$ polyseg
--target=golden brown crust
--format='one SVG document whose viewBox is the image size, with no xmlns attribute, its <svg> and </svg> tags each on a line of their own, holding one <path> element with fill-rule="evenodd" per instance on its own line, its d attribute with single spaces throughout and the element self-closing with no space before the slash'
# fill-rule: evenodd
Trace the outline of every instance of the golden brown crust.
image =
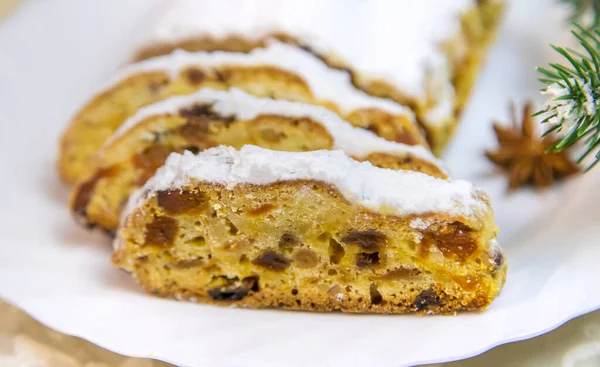
<svg viewBox="0 0 600 367">
<path fill-rule="evenodd" d="M 128 217 L 120 234 L 121 246 L 113 255 L 113 264 L 129 271 L 146 290 L 157 295 L 220 305 L 247 307 L 271 307 L 302 310 L 351 312 L 451 314 L 460 311 L 485 309 L 498 294 L 505 281 L 506 265 L 502 253 L 488 245 L 496 235 L 492 217 L 478 223 L 440 213 L 416 216 L 435 223 L 424 229 L 413 228 L 409 223 L 415 216 L 401 217 L 376 213 L 349 202 L 333 186 L 313 181 L 289 181 L 266 185 L 238 185 L 230 191 L 220 185 L 198 182 L 183 188 L 159 192 Z M 187 204 L 192 199 L 199 203 L 196 209 Z M 425 246 L 429 249 L 425 254 L 421 249 Z"/>
<path fill-rule="evenodd" d="M 494 38 L 503 12 L 503 2 L 494 0 L 477 1 L 477 6 L 463 15 L 461 33 L 454 36 L 467 49 L 463 55 L 454 55 L 454 47 L 451 42 L 447 45 L 440 45 L 445 51 L 452 66 L 452 82 L 456 92 L 454 108 L 456 115 L 433 125 L 424 122 L 424 117 L 431 107 L 432 101 L 418 101 L 384 80 L 371 79 L 362 75 L 336 55 L 323 55 L 316 52 L 308 45 L 291 35 L 280 32 L 269 34 L 260 39 L 255 40 L 234 36 L 220 39 L 209 37 L 190 38 L 178 42 L 155 44 L 143 48 L 135 55 L 134 60 L 139 61 L 155 56 L 167 54 L 178 48 L 190 51 L 211 51 L 220 50 L 234 52 L 249 52 L 256 48 L 266 47 L 269 39 L 274 39 L 300 47 L 317 56 L 331 67 L 346 71 L 350 74 L 354 85 L 372 95 L 393 100 L 414 110 L 426 135 L 429 144 L 436 155 L 441 155 L 454 133 L 461 113 L 467 102 L 488 49 Z"/>
<path fill-rule="evenodd" d="M 140 49 L 134 56 L 132 62 L 142 61 L 152 57 L 168 54 L 178 49 L 182 49 L 192 52 L 202 51 L 209 52 L 216 51 L 237 52 L 246 53 L 258 48 L 265 48 L 270 40 L 275 39 L 281 42 L 297 46 L 313 54 L 331 66 L 339 66 L 340 70 L 344 68 L 341 64 L 333 63 L 332 59 L 327 60 L 323 58 L 311 49 L 309 45 L 303 44 L 300 40 L 293 36 L 284 32 L 273 32 L 260 39 L 252 40 L 234 35 L 223 38 L 206 37 L 194 37 L 175 42 L 158 43 L 146 46 Z"/>
<path fill-rule="evenodd" d="M 330 101 L 316 99 L 305 80 L 294 72 L 268 66 L 246 67 L 228 67 L 217 68 L 188 68 L 172 79 L 165 73 L 159 72 L 135 74 L 96 97 L 83 108 L 75 117 L 61 139 L 59 159 L 59 170 L 64 180 L 69 183 L 74 183 L 87 177 L 91 174 L 90 160 L 104 141 L 129 117 L 142 107 L 172 96 L 190 94 L 203 87 L 223 90 L 236 87 L 256 96 L 279 99 L 284 99 L 324 106 L 346 118 L 354 125 L 372 130 L 389 140 L 428 146 L 418 127 L 409 115 L 392 115 L 384 111 L 372 109 L 363 109 L 341 113 L 340 108 Z"/>
<path fill-rule="evenodd" d="M 229 145 L 238 149 L 247 144 L 257 145 L 269 149 L 287 151 L 307 151 L 333 148 L 333 138 L 320 122 L 307 118 L 295 118 L 286 116 L 265 114 L 257 116 L 250 120 L 241 120 L 233 116 L 222 116 L 212 111 L 211 105 L 191 105 L 181 109 L 179 113 L 150 116 L 103 148 L 94 161 L 95 168 L 87 179 L 80 181 L 75 187 L 71 196 L 70 207 L 79 222 L 91 226 L 98 226 L 112 231 L 117 228 L 121 211 L 130 193 L 144 184 L 165 161 L 169 153 L 190 150 L 195 152 L 219 145 Z M 379 167 L 423 172 L 439 178 L 447 178 L 446 174 L 435 164 L 408 153 L 382 153 L 373 153 L 366 157 L 356 157 L 357 160 L 366 160 Z"/>
<path fill-rule="evenodd" d="M 217 51 L 238 52 L 247 53 L 257 48 L 263 48 L 267 46 L 266 39 L 262 39 L 254 41 L 238 36 L 232 36 L 221 39 L 217 39 L 209 37 L 196 38 L 186 39 L 179 42 L 167 43 L 158 43 L 146 46 L 140 49 L 134 56 L 132 62 L 139 62 L 154 57 L 169 54 L 177 49 L 181 49 L 192 52 L 203 51 L 208 52 Z"/>
<path fill-rule="evenodd" d="M 353 157 L 360 161 L 369 161 L 375 166 L 383 168 L 387 168 L 397 170 L 407 170 L 421 172 L 428 174 L 432 176 L 445 179 L 449 177 L 444 172 L 440 170 L 440 167 L 435 164 L 413 156 L 407 155 L 403 157 L 387 153 L 375 152 L 377 153 L 372 153 L 365 157 L 359 158 Z"/>
<path fill-rule="evenodd" d="M 141 276 L 137 279 L 141 286 L 149 293 L 163 297 L 228 307 L 259 308 L 275 308 L 291 310 L 324 312 L 337 311 L 353 313 L 367 313 L 400 314 L 412 313 L 428 315 L 452 315 L 464 311 L 479 311 L 487 309 L 488 301 L 486 296 L 476 297 L 466 305 L 446 294 L 436 287 L 403 297 L 397 297 L 393 303 L 389 302 L 375 304 L 371 301 L 371 297 L 365 297 L 358 295 L 347 296 L 346 300 L 340 301 L 333 295 L 326 292 L 318 292 L 310 290 L 295 295 L 290 291 L 289 295 L 276 290 L 266 289 L 259 292 L 250 290 L 242 300 L 216 300 L 204 289 L 200 289 L 193 292 L 179 288 L 172 283 L 157 289 L 150 286 L 151 282 L 148 278 L 151 270 L 145 270 L 143 265 L 139 272 Z"/>
<path fill-rule="evenodd" d="M 98 95 L 76 114 L 62 136 L 59 145 L 59 155 L 58 166 L 60 175 L 66 183 L 73 183 L 86 176 L 89 171 L 87 159 L 95 154 L 100 144 L 110 136 L 120 125 L 126 117 L 132 115 L 139 108 L 145 105 L 150 101 L 156 101 L 160 99 L 160 91 L 168 82 L 168 74 L 161 72 L 139 74 L 127 79 L 117 86 Z M 120 100 L 129 99 L 128 105 L 123 105 Z M 139 95 L 134 99 L 129 97 L 133 95 Z"/>
<path fill-rule="evenodd" d="M 483 0 L 478 2 L 478 7 L 473 10 L 474 14 L 467 14 L 463 19 L 463 29 L 469 40 L 470 48 L 470 52 L 466 54 L 464 59 L 458 61 L 457 65 L 454 69 L 453 81 L 456 91 L 456 112 L 459 116 L 465 107 L 474 84 L 485 59 L 488 49 L 492 43 L 498 30 L 504 9 L 504 3 L 497 0 Z"/>
</svg>

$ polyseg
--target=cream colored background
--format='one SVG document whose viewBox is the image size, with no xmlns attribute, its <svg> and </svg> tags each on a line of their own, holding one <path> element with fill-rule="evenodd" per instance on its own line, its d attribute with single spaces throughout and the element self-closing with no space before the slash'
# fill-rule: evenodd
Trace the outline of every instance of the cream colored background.
<svg viewBox="0 0 600 367">
<path fill-rule="evenodd" d="M 126 358 L 101 348 L 81 339 L 65 335 L 46 328 L 21 311 L 5 303 L 0 300 L 0 366 L 11 367 L 100 367 L 114 366 L 123 367 L 155 367 L 172 366 L 165 363 L 142 359 Z M 600 310 L 571 321 L 553 332 L 530 340 L 510 344 L 498 347 L 480 356 L 463 361 L 439 365 L 446 367 L 507 366 L 533 366 L 600 367 Z M 20 0 L 0 0 L 0 19 L 8 15 Z"/>
</svg>

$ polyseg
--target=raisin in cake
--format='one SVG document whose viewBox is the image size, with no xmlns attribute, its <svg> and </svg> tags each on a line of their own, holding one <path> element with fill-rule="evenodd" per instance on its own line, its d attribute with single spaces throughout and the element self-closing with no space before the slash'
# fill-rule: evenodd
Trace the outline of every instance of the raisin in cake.
<svg viewBox="0 0 600 367">
<path fill-rule="evenodd" d="M 141 59 L 169 52 L 177 48 L 192 50 L 226 50 L 244 52 L 267 45 L 270 39 L 277 39 L 309 50 L 335 68 L 347 70 L 351 75 L 355 85 L 374 95 L 390 98 L 414 108 L 435 152 L 441 153 L 451 137 L 459 115 L 466 103 L 481 64 L 498 26 L 503 4 L 496 0 L 405 0 L 383 1 L 339 0 L 293 0 L 289 1 L 269 0 L 252 1 L 244 0 L 174 0 L 157 9 L 157 14 L 150 19 L 143 32 L 147 37 L 136 59 Z"/>
<path fill-rule="evenodd" d="M 173 97 L 141 109 L 120 127 L 114 135 L 102 146 L 93 162 L 94 169 L 89 177 L 76 185 L 71 198 L 71 207 L 78 220 L 88 225 L 96 225 L 112 231 L 117 227 L 121 210 L 131 192 L 145 183 L 164 162 L 170 152 L 199 151 L 222 144 L 239 148 L 248 143 L 275 150 L 290 151 L 302 151 L 326 149 L 341 149 L 357 160 L 366 160 L 380 167 L 418 171 L 442 178 L 448 177 L 440 163 L 427 148 L 387 141 L 366 130 L 354 127 L 332 112 L 322 107 L 296 102 L 256 98 L 240 90 L 222 91 L 203 89 L 191 95 Z"/>
<path fill-rule="evenodd" d="M 115 245 L 112 263 L 130 272 L 146 290 L 158 295 L 216 304 L 250 307 L 274 307 L 305 310 L 396 313 L 412 312 L 439 313 L 484 309 L 493 301 L 504 284 L 506 272 L 504 256 L 496 241 L 496 228 L 488 197 L 467 182 L 442 180 L 419 172 L 383 169 L 350 159 L 342 151 L 278 152 L 247 145 L 239 151 L 229 147 L 213 148 L 200 153 L 171 154 L 166 163 L 129 201 Z"/>
<path fill-rule="evenodd" d="M 411 111 L 391 101 L 370 96 L 354 87 L 347 73 L 330 68 L 315 56 L 299 48 L 285 44 L 274 44 L 265 49 L 258 49 L 250 53 L 215 52 L 211 53 L 202 52 L 192 53 L 181 51 L 147 60 L 127 67 L 112 81 L 107 89 L 93 98 L 75 117 L 61 139 L 59 166 L 62 177 L 70 184 L 87 176 L 90 171 L 89 159 L 94 156 L 101 144 L 129 117 L 141 107 L 175 95 L 191 94 L 203 86 L 218 89 L 239 88 L 257 96 L 292 100 L 324 106 L 336 112 L 355 126 L 370 130 L 387 139 L 413 145 L 427 145 Z"/>
</svg>

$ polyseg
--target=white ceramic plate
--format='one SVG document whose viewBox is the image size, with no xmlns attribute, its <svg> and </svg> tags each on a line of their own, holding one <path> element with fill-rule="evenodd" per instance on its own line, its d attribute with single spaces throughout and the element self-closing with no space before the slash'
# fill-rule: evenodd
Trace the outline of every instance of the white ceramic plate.
<svg viewBox="0 0 600 367">
<path fill-rule="evenodd" d="M 0 295 L 52 328 L 78 336 L 125 355 L 157 358 L 181 365 L 218 367 L 233 366 L 374 366 L 391 367 L 452 360 L 475 355 L 499 344 L 527 338 L 543 333 L 578 315 L 600 307 L 600 230 L 595 209 L 600 207 L 600 169 L 543 194 L 525 190 L 507 197 L 504 180 L 482 156 L 482 150 L 494 144 L 490 124 L 493 119 L 507 120 L 506 105 L 510 99 L 538 98 L 534 66 L 547 62 L 553 55 L 546 43 L 550 41 L 565 43 L 569 35 L 560 25 L 565 13 L 553 6 L 554 0 L 519 1 L 512 4 L 497 44 L 491 54 L 459 133 L 446 158 L 456 177 L 472 179 L 491 194 L 502 231 L 500 239 L 507 253 L 510 266 L 507 285 L 493 306 L 484 312 L 445 317 L 353 315 L 220 308 L 160 299 L 143 294 L 128 275 L 109 265 L 109 241 L 101 234 L 88 232 L 74 225 L 66 209 L 67 190 L 59 183 L 54 167 L 58 135 L 74 111 L 125 60 L 132 50 L 136 26 L 152 1 L 133 0 L 125 1 L 40 0 L 27 2 L 0 26 L 0 235 Z"/>
</svg>

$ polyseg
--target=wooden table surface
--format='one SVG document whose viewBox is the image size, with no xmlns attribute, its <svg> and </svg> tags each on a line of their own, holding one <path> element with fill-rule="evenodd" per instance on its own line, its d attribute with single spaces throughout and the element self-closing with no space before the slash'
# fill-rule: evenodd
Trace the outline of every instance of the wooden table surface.
<svg viewBox="0 0 600 367">
<path fill-rule="evenodd" d="M 108 351 L 84 340 L 62 334 L 45 327 L 18 309 L 0 300 L 0 366 L 6 367 L 160 367 L 172 366 L 166 363 L 144 359 L 128 358 Z M 437 365 L 447 367 L 476 367 L 483 366 L 522 367 L 550 367 L 554 366 L 577 367 L 600 367 L 600 310 L 569 322 L 555 331 L 533 339 L 501 346 L 479 356 L 463 361 Z M 0 19 L 10 13 L 20 0 L 0 0 Z"/>
</svg>

